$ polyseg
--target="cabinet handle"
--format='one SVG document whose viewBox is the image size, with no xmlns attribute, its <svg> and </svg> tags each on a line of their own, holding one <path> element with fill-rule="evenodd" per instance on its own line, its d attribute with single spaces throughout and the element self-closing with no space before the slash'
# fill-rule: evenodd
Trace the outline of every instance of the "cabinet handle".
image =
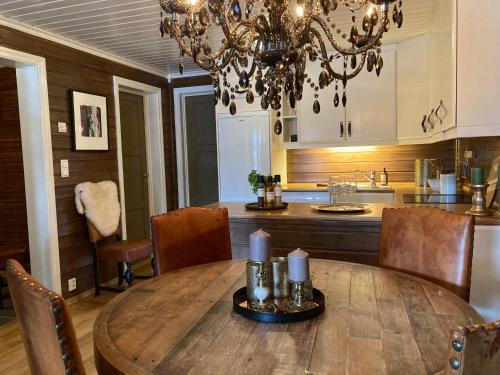
<svg viewBox="0 0 500 375">
<path fill-rule="evenodd" d="M 435 116 L 435 111 L 433 108 L 432 110 L 428 117 L 427 118 L 427 122 L 432 130 L 433 128 L 434 130 L 434 122 L 431 122 L 431 118 L 434 114 Z"/>
<path fill-rule="evenodd" d="M 441 100 L 440 103 L 435 112 L 436 117 L 439 119 L 441 125 L 443 124 L 443 120 L 439 115 L 438 113 L 441 107 L 442 109 L 443 105 L 443 100 Z"/>
<path fill-rule="evenodd" d="M 348 137 L 351 137 L 352 133 L 352 125 L 351 121 L 348 121 L 348 127 L 347 131 Z"/>
<path fill-rule="evenodd" d="M 344 136 L 344 124 L 341 120 L 340 125 L 340 137 L 343 138 Z"/>
<path fill-rule="evenodd" d="M 427 115 L 424 114 L 423 119 L 421 123 L 421 127 L 422 127 L 424 133 L 428 132 L 427 131 L 426 125 Z"/>
</svg>

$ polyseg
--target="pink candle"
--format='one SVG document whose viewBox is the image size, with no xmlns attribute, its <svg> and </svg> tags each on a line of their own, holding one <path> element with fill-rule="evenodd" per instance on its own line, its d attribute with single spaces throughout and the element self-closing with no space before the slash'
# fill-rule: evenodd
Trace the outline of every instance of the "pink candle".
<svg viewBox="0 0 500 375">
<path fill-rule="evenodd" d="M 255 261 L 262 262 L 269 261 L 271 254 L 271 235 L 261 229 L 250 234 L 249 259 L 251 261 Z"/>
<path fill-rule="evenodd" d="M 294 281 L 307 281 L 309 278 L 309 258 L 308 253 L 306 253 L 299 248 L 288 254 L 288 266 L 289 280 Z"/>
</svg>

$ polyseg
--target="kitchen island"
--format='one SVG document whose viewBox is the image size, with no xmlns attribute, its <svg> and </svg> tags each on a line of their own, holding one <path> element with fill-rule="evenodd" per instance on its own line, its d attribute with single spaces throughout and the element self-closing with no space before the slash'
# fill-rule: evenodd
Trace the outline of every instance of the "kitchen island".
<svg viewBox="0 0 500 375">
<path fill-rule="evenodd" d="M 248 258 L 248 237 L 250 233 L 261 228 L 272 235 L 272 241 L 273 255 L 282 256 L 299 247 L 310 253 L 311 257 L 347 261 L 372 265 L 376 265 L 378 260 L 378 248 L 383 208 L 397 208 L 423 206 L 430 207 L 437 207 L 458 214 L 464 214 L 466 210 L 470 208 L 470 204 L 438 204 L 370 203 L 371 209 L 363 213 L 351 214 L 335 214 L 319 212 L 311 208 L 309 203 L 290 203 L 288 209 L 272 211 L 258 211 L 245 209 L 244 204 L 237 202 L 220 202 L 209 205 L 209 207 L 224 207 L 228 209 L 232 247 L 234 259 Z M 476 226 L 500 226 L 500 219 L 487 218 L 476 218 Z"/>
</svg>

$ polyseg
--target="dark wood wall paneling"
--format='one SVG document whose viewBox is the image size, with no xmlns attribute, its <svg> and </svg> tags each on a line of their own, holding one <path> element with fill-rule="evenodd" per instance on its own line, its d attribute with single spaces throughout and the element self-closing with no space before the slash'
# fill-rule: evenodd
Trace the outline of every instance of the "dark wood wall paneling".
<svg viewBox="0 0 500 375">
<path fill-rule="evenodd" d="M 385 167 L 391 182 L 414 182 L 415 159 L 422 158 L 437 158 L 443 160 L 446 170 L 453 170 L 455 157 L 455 140 L 425 145 L 404 145 L 376 146 L 367 150 L 342 152 L 330 149 L 300 149 L 287 151 L 287 168 L 288 182 L 328 182 L 328 176 L 334 173 L 344 173 L 351 172 L 355 169 L 366 171 L 371 170 L 382 171 Z"/>
<path fill-rule="evenodd" d="M 89 181 L 113 180 L 118 183 L 117 165 L 115 112 L 113 98 L 113 79 L 114 75 L 162 88 L 163 116 L 167 194 L 167 205 L 169 210 L 176 206 L 175 157 L 175 137 L 171 119 L 170 88 L 168 82 L 165 78 L 132 68 L 49 41 L 7 28 L 0 25 L 0 45 L 46 58 L 53 151 L 61 269 L 63 296 L 68 297 L 93 287 L 93 278 L 91 253 L 84 218 L 76 213 L 74 201 L 74 187 L 78 182 Z M 72 134 L 70 130 L 72 124 L 70 94 L 71 89 L 107 96 L 107 102 L 110 148 L 109 152 L 74 152 L 72 148 Z M 60 159 L 69 159 L 70 178 L 60 178 Z M 77 277 L 78 290 L 69 293 L 67 279 Z M 110 265 L 104 269 L 105 277 L 115 276 L 116 269 L 115 265 Z M 69 133 L 58 133 L 58 121 L 67 122 Z"/>
<path fill-rule="evenodd" d="M 489 171 L 493 160 L 500 156 L 500 136 L 495 137 L 489 137 L 467 138 L 460 139 L 458 155 L 462 161 L 463 159 L 465 150 L 469 150 L 474 152 L 475 156 L 471 164 L 473 166 L 480 166 L 485 168 L 485 176 L 489 176 Z"/>
<path fill-rule="evenodd" d="M 28 243 L 28 234 L 25 193 L 23 160 L 17 91 L 16 72 L 14 68 L 2 67 L 0 71 L 0 242 L 13 243 Z"/>
</svg>

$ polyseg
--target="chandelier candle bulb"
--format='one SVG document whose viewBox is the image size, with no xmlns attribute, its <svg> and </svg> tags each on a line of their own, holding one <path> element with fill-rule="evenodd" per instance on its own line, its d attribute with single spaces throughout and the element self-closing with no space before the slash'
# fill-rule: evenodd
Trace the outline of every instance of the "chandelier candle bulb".
<svg viewBox="0 0 500 375">
<path fill-rule="evenodd" d="M 305 252 L 299 248 L 288 254 L 288 276 L 290 281 L 305 282 L 309 279 L 309 255 Z"/>
<path fill-rule="evenodd" d="M 249 257 L 249 261 L 260 262 L 268 262 L 271 255 L 271 235 L 261 229 L 250 234 Z"/>
</svg>

